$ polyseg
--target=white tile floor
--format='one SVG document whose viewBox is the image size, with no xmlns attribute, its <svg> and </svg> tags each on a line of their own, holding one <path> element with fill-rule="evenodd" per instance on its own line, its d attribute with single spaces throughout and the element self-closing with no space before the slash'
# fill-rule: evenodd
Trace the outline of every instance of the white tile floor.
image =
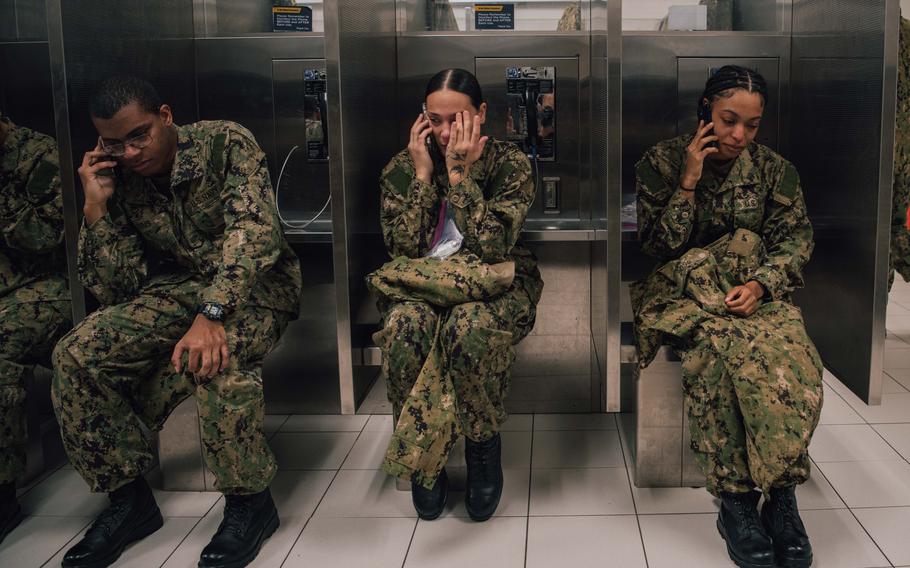
<svg viewBox="0 0 910 568">
<path fill-rule="evenodd" d="M 640 489 L 629 484 L 628 457 L 613 415 L 536 415 L 512 416 L 503 434 L 506 489 L 495 518 L 481 525 L 467 520 L 462 491 L 452 491 L 445 515 L 435 522 L 417 521 L 407 492 L 398 492 L 393 481 L 378 470 L 392 427 L 391 416 L 269 416 L 265 426 L 282 467 L 272 487 L 283 518 L 280 530 L 268 541 L 254 567 L 416 567 L 531 568 L 604 566 L 665 568 L 731 566 L 715 527 L 716 502 L 702 489 Z M 810 450 L 816 466 L 812 480 L 799 488 L 799 501 L 816 553 L 815 566 L 822 568 L 910 567 L 910 329 L 910 285 L 897 278 L 888 308 L 883 405 L 869 408 L 826 371 L 824 413 Z M 63 467 L 27 489 L 21 499 L 28 516 L 0 547 L 0 567 L 22 568 L 59 565 L 63 552 L 75 541 L 106 502 L 104 497 L 91 495 L 74 470 Z M 116 567 L 194 568 L 200 552 L 220 521 L 223 502 L 217 493 L 155 492 L 167 522 L 161 531 L 128 549 Z M 465 471 L 460 445 L 449 467 L 454 488 L 463 487 Z"/>
</svg>

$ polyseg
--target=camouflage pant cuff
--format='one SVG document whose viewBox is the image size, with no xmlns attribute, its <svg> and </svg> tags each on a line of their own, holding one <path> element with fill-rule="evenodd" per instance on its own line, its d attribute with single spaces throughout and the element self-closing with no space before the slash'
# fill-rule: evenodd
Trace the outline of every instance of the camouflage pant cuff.
<svg viewBox="0 0 910 568">
<path fill-rule="evenodd" d="M 716 480 L 709 479 L 706 488 L 713 496 L 720 498 L 722 493 L 735 493 L 739 494 L 754 491 L 756 487 L 755 484 L 750 481 Z"/>
</svg>

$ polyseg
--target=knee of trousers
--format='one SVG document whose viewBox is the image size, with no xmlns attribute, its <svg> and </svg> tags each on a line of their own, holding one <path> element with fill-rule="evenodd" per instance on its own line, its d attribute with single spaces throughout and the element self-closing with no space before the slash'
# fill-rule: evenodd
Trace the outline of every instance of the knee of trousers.
<svg viewBox="0 0 910 568">
<path fill-rule="evenodd" d="M 393 307 L 386 316 L 384 328 L 374 336 L 377 344 L 394 358 L 398 355 L 402 356 L 428 347 L 433 337 L 438 320 L 438 316 L 432 307 L 428 304 L 417 302 L 403 302 Z"/>
<path fill-rule="evenodd" d="M 459 371 L 471 374 L 490 376 L 500 374 L 508 370 L 514 358 L 512 346 L 513 333 L 500 329 L 490 308 L 481 302 L 458 305 L 452 309 L 447 320 L 443 325 L 440 334 L 441 347 L 448 358 L 450 370 L 454 371 L 453 378 L 458 383 Z"/>
<path fill-rule="evenodd" d="M 494 333 L 507 333 L 499 330 L 494 315 L 488 306 L 482 302 L 473 302 L 457 305 L 451 309 L 440 333 L 441 340 L 448 348 L 468 343 L 474 343 Z"/>
<path fill-rule="evenodd" d="M 51 359 L 53 374 L 51 386 L 52 399 L 55 405 L 61 400 L 60 393 L 69 389 L 79 380 L 83 366 L 73 354 L 72 350 L 79 349 L 78 342 L 72 331 L 60 340 L 53 349 Z"/>
</svg>

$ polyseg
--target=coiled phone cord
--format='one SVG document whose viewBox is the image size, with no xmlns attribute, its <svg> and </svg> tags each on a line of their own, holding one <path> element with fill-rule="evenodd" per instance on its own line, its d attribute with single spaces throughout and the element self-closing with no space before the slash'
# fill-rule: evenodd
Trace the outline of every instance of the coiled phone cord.
<svg viewBox="0 0 910 568">
<path fill-rule="evenodd" d="M 331 193 L 320 211 L 313 217 L 307 221 L 301 222 L 288 221 L 282 216 L 280 208 L 278 204 L 278 200 L 281 184 L 286 167 L 292 155 L 300 146 L 295 145 L 290 150 L 284 160 L 276 183 L 275 192 L 275 205 L 278 216 L 282 224 L 289 228 L 301 230 L 305 229 L 319 218 L 327 209 L 331 201 Z"/>
</svg>

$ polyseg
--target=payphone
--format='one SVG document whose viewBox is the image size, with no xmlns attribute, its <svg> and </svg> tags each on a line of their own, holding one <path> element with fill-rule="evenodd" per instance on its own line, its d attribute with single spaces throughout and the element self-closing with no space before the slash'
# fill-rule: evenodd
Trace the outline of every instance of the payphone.
<svg viewBox="0 0 910 568">
<path fill-rule="evenodd" d="M 317 230 L 330 223 L 329 213 L 330 195 L 328 163 L 329 159 L 329 143 L 326 74 L 324 60 L 273 60 L 274 118 L 278 172 L 274 184 L 279 213 L 282 222 L 287 228 Z"/>
</svg>

